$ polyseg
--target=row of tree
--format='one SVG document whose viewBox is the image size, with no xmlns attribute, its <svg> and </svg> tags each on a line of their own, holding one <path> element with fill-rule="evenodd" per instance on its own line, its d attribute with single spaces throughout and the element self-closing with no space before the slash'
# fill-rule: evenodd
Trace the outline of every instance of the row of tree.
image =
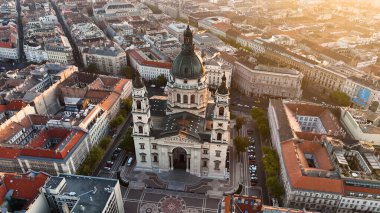
<svg viewBox="0 0 380 213">
<path fill-rule="evenodd" d="M 98 145 L 93 146 L 86 158 L 80 167 L 77 173 L 81 175 L 91 175 L 94 170 L 95 170 L 98 163 L 103 157 L 105 153 L 105 151 L 111 142 L 111 137 L 107 136 L 100 141 Z"/>
<path fill-rule="evenodd" d="M 262 160 L 264 169 L 266 176 L 266 185 L 270 193 L 273 197 L 280 198 L 284 193 L 284 189 L 282 183 L 281 183 L 278 171 L 280 171 L 279 159 L 277 154 L 275 150 L 271 148 L 267 147 L 263 147 L 262 149 L 263 153 L 263 157 Z"/>
<path fill-rule="evenodd" d="M 128 129 L 125 135 L 120 144 L 120 147 L 124 150 L 128 152 L 133 152 L 133 153 L 135 152 L 134 141 L 132 134 L 132 128 L 128 128 Z"/>
<path fill-rule="evenodd" d="M 259 108 L 253 108 L 251 112 L 251 116 L 252 118 L 256 123 L 256 125 L 261 137 L 265 139 L 269 137 L 270 133 L 269 124 L 266 112 L 263 109 Z"/>
<path fill-rule="evenodd" d="M 114 130 L 122 124 L 124 123 L 125 119 L 126 115 L 127 117 L 128 112 L 130 112 L 132 108 L 132 99 L 130 98 L 125 98 L 127 99 L 123 99 L 121 102 L 120 110 L 118 116 L 117 116 L 110 121 L 110 126 L 111 130 Z"/>
</svg>

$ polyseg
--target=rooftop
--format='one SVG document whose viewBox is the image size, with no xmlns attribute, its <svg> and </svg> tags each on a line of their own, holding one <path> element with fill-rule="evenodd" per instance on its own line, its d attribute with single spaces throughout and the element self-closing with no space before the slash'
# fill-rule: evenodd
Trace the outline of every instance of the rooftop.
<svg viewBox="0 0 380 213">
<path fill-rule="evenodd" d="M 108 179 L 88 176 L 70 175 L 61 174 L 57 177 L 52 177 L 48 180 L 44 186 L 45 189 L 56 189 L 63 180 L 67 183 L 59 189 L 59 195 L 63 196 L 64 195 L 73 197 L 78 199 L 76 203 L 71 212 L 82 212 L 81 208 L 85 207 L 84 208 L 86 212 L 96 213 L 99 212 L 99 213 L 103 212 L 105 206 L 108 201 L 113 190 L 116 186 L 118 181 L 114 179 Z"/>
<path fill-rule="evenodd" d="M 282 155 L 285 165 L 287 173 L 290 179 L 291 186 L 296 189 L 305 190 L 325 192 L 338 194 L 342 194 L 344 190 L 343 185 L 343 180 L 330 178 L 328 174 L 333 172 L 333 167 L 327 152 L 326 148 L 319 144 L 315 144 L 315 142 L 307 141 L 299 142 L 295 140 L 289 140 L 281 144 L 282 150 Z M 307 163 L 306 154 L 310 154 L 309 151 L 317 155 L 313 155 L 318 163 L 322 167 L 316 168 L 310 167 Z M 315 176 L 311 176 L 305 175 L 304 169 L 309 170 L 315 170 Z M 312 151 L 312 147 L 317 147 L 320 146 L 316 151 Z M 321 173 L 326 174 L 318 177 Z"/>
</svg>

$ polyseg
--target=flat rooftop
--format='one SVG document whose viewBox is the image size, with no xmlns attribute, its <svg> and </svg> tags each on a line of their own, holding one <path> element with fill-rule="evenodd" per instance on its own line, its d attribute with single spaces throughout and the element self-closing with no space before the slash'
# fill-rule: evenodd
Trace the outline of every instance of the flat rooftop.
<svg viewBox="0 0 380 213">
<path fill-rule="evenodd" d="M 66 183 L 60 193 L 60 195 L 67 194 L 75 194 L 74 196 L 80 197 L 76 204 L 70 212 L 82 212 L 80 206 L 84 207 L 86 212 L 97 213 L 101 213 L 107 202 L 113 190 L 117 183 L 117 180 L 113 179 L 109 179 L 94 177 L 85 176 L 71 175 L 60 174 L 58 177 L 51 177 L 47 183 L 45 184 L 44 188 L 52 188 L 57 187 L 62 180 L 65 179 Z"/>
</svg>

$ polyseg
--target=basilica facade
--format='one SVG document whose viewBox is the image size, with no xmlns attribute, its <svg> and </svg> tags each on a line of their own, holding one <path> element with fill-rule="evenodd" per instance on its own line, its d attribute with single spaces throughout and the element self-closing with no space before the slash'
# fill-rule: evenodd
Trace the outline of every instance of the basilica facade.
<svg viewBox="0 0 380 213">
<path fill-rule="evenodd" d="M 136 170 L 154 171 L 158 172 L 179 169 L 200 177 L 216 178 L 221 179 L 225 177 L 225 165 L 227 152 L 230 141 L 229 91 L 226 85 L 226 78 L 224 77 L 212 100 L 208 88 L 202 59 L 194 52 L 193 35 L 188 26 L 184 33 L 184 42 L 181 53 L 174 60 L 166 88 L 167 97 L 153 97 L 149 98 L 146 88 L 138 72 L 133 82 L 132 98 L 133 132 L 136 154 Z"/>
</svg>

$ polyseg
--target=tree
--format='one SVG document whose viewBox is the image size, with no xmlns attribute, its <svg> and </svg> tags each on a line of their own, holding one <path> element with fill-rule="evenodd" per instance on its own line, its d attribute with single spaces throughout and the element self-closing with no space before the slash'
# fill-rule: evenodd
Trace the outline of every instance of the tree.
<svg viewBox="0 0 380 213">
<path fill-rule="evenodd" d="M 251 115 L 253 120 L 255 120 L 261 117 L 265 116 L 265 113 L 263 109 L 259 108 L 255 107 L 257 108 L 253 108 L 251 111 Z"/>
<path fill-rule="evenodd" d="M 132 128 L 129 128 L 126 133 L 124 138 L 120 145 L 120 147 L 128 152 L 134 152 L 135 150 L 134 144 L 134 140 L 132 134 Z"/>
<path fill-rule="evenodd" d="M 246 121 L 244 117 L 238 117 L 237 116 L 236 121 L 235 127 L 238 132 L 239 132 L 239 131 L 242 127 L 245 123 L 246 125 Z"/>
<path fill-rule="evenodd" d="M 246 137 L 237 136 L 234 140 L 234 145 L 236 149 L 239 153 L 241 152 L 245 152 L 247 147 L 250 145 L 250 142 L 248 138 Z"/>
<path fill-rule="evenodd" d="M 331 93 L 329 97 L 331 101 L 335 104 L 339 106 L 349 106 L 351 102 L 351 98 L 346 93 L 338 91 L 335 91 Z"/>
<path fill-rule="evenodd" d="M 160 75 L 156 78 L 156 85 L 159 87 L 165 86 L 167 82 L 167 80 L 165 76 L 165 75 L 162 74 Z"/>
<path fill-rule="evenodd" d="M 257 127 L 258 130 L 261 136 L 265 138 L 269 136 L 270 130 L 267 116 L 264 110 L 259 108 L 253 108 L 251 112 L 252 119 L 256 121 Z"/>
<path fill-rule="evenodd" d="M 113 130 L 114 129 L 116 128 L 124 122 L 124 117 L 122 115 L 118 115 L 118 116 L 110 121 L 110 126 Z"/>
<path fill-rule="evenodd" d="M 277 197 L 278 198 L 282 196 L 284 192 L 284 189 L 277 176 L 271 176 L 266 178 L 266 184 L 269 190 L 273 197 Z"/>
<path fill-rule="evenodd" d="M 133 79 L 134 77 L 134 69 L 133 71 L 132 67 L 128 66 L 126 66 L 122 68 L 121 71 L 124 75 L 125 77 L 125 78 L 129 79 Z"/>
<path fill-rule="evenodd" d="M 128 97 L 128 98 L 123 99 L 121 103 L 121 108 L 126 110 L 127 112 L 131 111 L 132 107 L 132 103 L 133 103 L 132 99 Z"/>
<path fill-rule="evenodd" d="M 376 112 L 379 106 L 379 102 L 377 101 L 373 101 L 370 106 L 369 109 L 370 111 L 375 112 Z"/>
<path fill-rule="evenodd" d="M 112 140 L 111 137 L 108 136 L 103 138 L 102 139 L 99 144 L 100 148 L 103 148 L 101 149 L 106 150 L 107 146 L 111 143 Z"/>
<path fill-rule="evenodd" d="M 96 64 L 93 63 L 89 64 L 86 68 L 85 67 L 83 71 L 88 73 L 99 74 L 100 72 L 101 71 L 97 68 Z"/>
</svg>

